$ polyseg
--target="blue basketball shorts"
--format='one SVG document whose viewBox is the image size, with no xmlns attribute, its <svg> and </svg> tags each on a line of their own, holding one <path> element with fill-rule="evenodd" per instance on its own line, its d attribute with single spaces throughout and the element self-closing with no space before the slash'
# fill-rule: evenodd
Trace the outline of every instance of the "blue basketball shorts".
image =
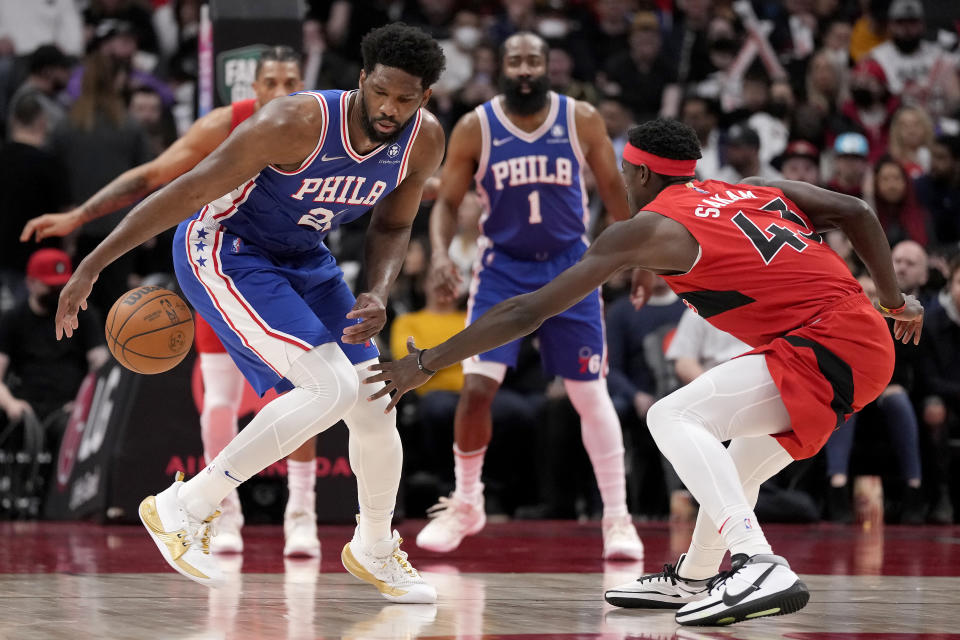
<svg viewBox="0 0 960 640">
<path fill-rule="evenodd" d="M 356 301 L 332 255 L 322 245 L 312 252 L 290 256 L 272 255 L 219 227 L 207 228 L 194 216 L 178 225 L 173 244 L 174 264 L 179 284 L 190 303 L 211 326 L 238 367 L 256 391 L 262 395 L 273 386 L 280 392 L 293 387 L 284 377 L 292 362 L 305 352 L 321 344 L 337 342 L 352 363 L 356 364 L 378 358 L 379 353 L 373 342 L 357 345 L 341 343 L 343 327 L 359 322 L 345 317 Z"/>
<path fill-rule="evenodd" d="M 606 375 L 607 362 L 602 298 L 599 289 L 557 316 L 547 319 L 537 331 L 544 370 L 548 374 L 574 380 L 592 380 Z M 473 322 L 497 303 L 514 296 L 531 292 L 545 285 L 579 260 L 587 248 L 585 243 L 577 242 L 567 250 L 545 261 L 520 260 L 491 246 L 482 250 L 474 270 L 468 305 L 468 324 Z M 502 363 L 512 368 L 516 365 L 521 341 L 517 340 L 473 357 L 480 361 Z"/>
</svg>

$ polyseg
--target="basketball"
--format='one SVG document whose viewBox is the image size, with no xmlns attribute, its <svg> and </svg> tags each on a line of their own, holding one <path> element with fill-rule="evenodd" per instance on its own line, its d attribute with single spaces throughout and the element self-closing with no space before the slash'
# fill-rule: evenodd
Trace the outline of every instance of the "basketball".
<svg viewBox="0 0 960 640">
<path fill-rule="evenodd" d="M 155 374 L 170 370 L 184 359 L 191 347 L 194 335 L 194 323 L 191 311 L 183 299 L 171 291 L 158 286 L 144 286 L 130 290 L 117 300 L 108 313 L 105 325 L 106 340 L 111 353 L 123 366 L 136 373 Z"/>
</svg>

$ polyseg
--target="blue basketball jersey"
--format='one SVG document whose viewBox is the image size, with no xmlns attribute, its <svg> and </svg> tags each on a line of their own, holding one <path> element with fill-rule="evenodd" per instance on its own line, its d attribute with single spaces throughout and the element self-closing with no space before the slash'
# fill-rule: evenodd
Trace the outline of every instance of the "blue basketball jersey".
<svg viewBox="0 0 960 640">
<path fill-rule="evenodd" d="M 203 227 L 222 226 L 230 233 L 273 254 L 290 255 L 317 249 L 330 231 L 361 216 L 393 190 L 405 177 L 409 164 L 409 156 L 422 122 L 422 113 L 420 109 L 395 143 L 378 147 L 365 155 L 360 155 L 351 147 L 347 126 L 348 103 L 355 91 L 328 90 L 301 92 L 316 98 L 324 113 L 324 129 L 314 150 L 298 169 L 285 171 L 271 165 L 233 191 L 207 205 L 198 215 Z"/>
<path fill-rule="evenodd" d="M 475 178 L 480 196 L 485 200 L 486 211 L 481 220 L 482 233 L 493 245 L 516 257 L 543 260 L 559 253 L 582 239 L 586 230 L 588 218 L 586 190 L 583 183 L 582 168 L 585 162 L 577 135 L 574 111 L 576 101 L 550 91 L 548 114 L 543 124 L 533 132 L 524 132 L 511 122 L 501 107 L 499 96 L 477 108 L 482 134 L 482 150 Z"/>
</svg>

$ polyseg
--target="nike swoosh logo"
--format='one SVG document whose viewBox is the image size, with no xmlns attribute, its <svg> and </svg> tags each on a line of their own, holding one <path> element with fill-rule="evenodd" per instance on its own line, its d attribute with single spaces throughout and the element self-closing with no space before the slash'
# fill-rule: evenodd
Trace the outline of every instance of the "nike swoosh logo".
<svg viewBox="0 0 960 640">
<path fill-rule="evenodd" d="M 777 565 L 772 565 L 762 574 L 747 588 L 738 594 L 730 594 L 725 591 L 722 596 L 723 604 L 728 607 L 732 607 L 740 603 L 747 597 L 759 589 L 762 584 L 771 573 L 775 569 Z"/>
<path fill-rule="evenodd" d="M 224 470 L 224 472 L 225 476 L 234 481 L 238 483 L 242 483 L 242 481 L 235 477 L 231 475 L 229 471 L 228 470 Z"/>
<path fill-rule="evenodd" d="M 346 158 L 346 156 L 337 156 L 329 157 L 325 154 L 322 156 L 320 161 L 325 162 L 342 159 Z"/>
<path fill-rule="evenodd" d="M 511 136 L 506 138 L 500 139 L 493 139 L 493 146 L 498 147 L 514 139 L 514 138 L 515 137 Z"/>
</svg>

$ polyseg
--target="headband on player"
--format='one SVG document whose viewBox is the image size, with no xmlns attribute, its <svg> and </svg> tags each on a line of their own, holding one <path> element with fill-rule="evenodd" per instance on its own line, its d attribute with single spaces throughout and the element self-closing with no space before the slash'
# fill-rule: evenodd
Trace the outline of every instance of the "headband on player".
<svg viewBox="0 0 960 640">
<path fill-rule="evenodd" d="M 644 164 L 652 171 L 661 175 L 674 176 L 694 176 L 696 165 L 696 160 L 679 160 L 664 158 L 642 150 L 628 142 L 624 149 L 623 158 L 632 164 L 637 165 Z"/>
</svg>

